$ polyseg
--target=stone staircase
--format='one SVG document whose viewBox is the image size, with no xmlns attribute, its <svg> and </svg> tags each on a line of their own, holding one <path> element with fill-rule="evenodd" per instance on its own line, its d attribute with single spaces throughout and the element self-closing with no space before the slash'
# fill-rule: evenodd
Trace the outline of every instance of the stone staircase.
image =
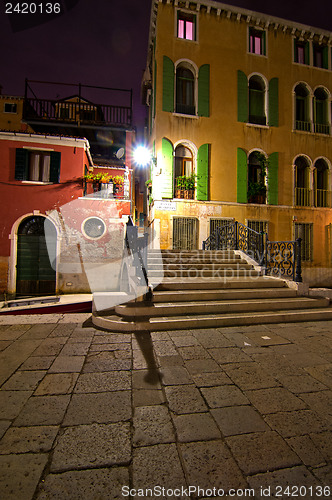
<svg viewBox="0 0 332 500">
<path fill-rule="evenodd" d="M 328 298 L 312 298 L 299 296 L 296 288 L 290 288 L 286 280 L 263 276 L 260 268 L 242 257 L 238 251 L 187 251 L 165 250 L 161 252 L 151 250 L 148 255 L 148 272 L 149 282 L 154 288 L 152 302 L 132 301 L 117 306 L 112 310 L 93 315 L 93 323 L 97 326 L 112 331 L 120 332 L 173 330 L 286 322 L 312 321 L 332 319 L 332 309 Z"/>
</svg>

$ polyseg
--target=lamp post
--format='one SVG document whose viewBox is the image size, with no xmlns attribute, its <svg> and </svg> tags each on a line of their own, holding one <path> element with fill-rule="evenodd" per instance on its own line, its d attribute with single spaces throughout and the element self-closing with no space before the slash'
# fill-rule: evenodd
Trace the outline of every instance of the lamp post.
<svg viewBox="0 0 332 500">
<path fill-rule="evenodd" d="M 138 145 L 134 150 L 133 156 L 135 164 L 142 168 L 142 174 L 144 185 L 147 179 L 147 167 L 151 165 L 152 160 L 152 156 L 151 152 L 149 148 L 143 145 Z M 143 201 L 143 206 L 144 222 L 145 222 L 148 211 L 147 194 L 144 188 Z"/>
</svg>

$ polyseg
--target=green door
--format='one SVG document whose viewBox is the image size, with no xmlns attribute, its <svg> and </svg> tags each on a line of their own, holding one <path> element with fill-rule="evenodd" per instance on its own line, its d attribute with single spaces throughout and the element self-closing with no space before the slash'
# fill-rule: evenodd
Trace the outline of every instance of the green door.
<svg viewBox="0 0 332 500">
<path fill-rule="evenodd" d="M 52 223 L 48 235 L 48 240 L 46 245 L 45 231 L 44 228 L 45 217 L 33 216 L 25 219 L 20 225 L 18 230 L 17 253 L 17 269 L 16 296 L 31 296 L 50 295 L 55 294 L 56 288 L 56 279 L 55 262 L 51 265 L 48 252 L 53 247 L 52 255 L 56 255 L 56 231 Z"/>
</svg>

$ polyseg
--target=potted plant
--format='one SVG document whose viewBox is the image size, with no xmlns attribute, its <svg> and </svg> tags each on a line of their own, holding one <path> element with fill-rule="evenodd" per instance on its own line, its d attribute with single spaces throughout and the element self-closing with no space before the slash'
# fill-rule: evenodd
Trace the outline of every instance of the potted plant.
<svg viewBox="0 0 332 500">
<path fill-rule="evenodd" d="M 266 187 L 264 182 L 263 181 L 259 182 L 255 182 L 249 181 L 248 186 L 248 203 L 251 203 L 264 204 L 266 199 Z"/>
<path fill-rule="evenodd" d="M 175 198 L 184 198 L 185 182 L 186 177 L 184 176 L 180 176 L 176 178 L 175 187 Z"/>
<path fill-rule="evenodd" d="M 257 181 L 248 180 L 248 185 L 248 193 L 247 191 L 248 203 L 265 204 L 266 200 L 266 186 L 265 181 L 267 172 L 268 160 L 262 153 L 256 153 L 256 157 L 260 164 L 260 171 L 259 176 Z"/>
<path fill-rule="evenodd" d="M 117 194 L 124 182 L 124 177 L 118 175 L 113 178 L 113 193 L 116 194 Z"/>
<path fill-rule="evenodd" d="M 195 181 L 196 177 L 193 173 L 191 176 L 185 178 L 185 186 L 184 197 L 187 199 L 194 199 Z"/>
</svg>

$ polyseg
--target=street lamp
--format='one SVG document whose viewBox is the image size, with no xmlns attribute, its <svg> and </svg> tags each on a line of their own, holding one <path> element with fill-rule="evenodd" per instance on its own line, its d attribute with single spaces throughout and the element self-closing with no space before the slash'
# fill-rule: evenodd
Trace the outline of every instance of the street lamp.
<svg viewBox="0 0 332 500">
<path fill-rule="evenodd" d="M 152 160 L 152 156 L 150 151 L 146 146 L 140 145 L 135 148 L 134 153 L 134 160 L 137 165 L 144 167 L 148 165 L 151 161 Z"/>
</svg>

